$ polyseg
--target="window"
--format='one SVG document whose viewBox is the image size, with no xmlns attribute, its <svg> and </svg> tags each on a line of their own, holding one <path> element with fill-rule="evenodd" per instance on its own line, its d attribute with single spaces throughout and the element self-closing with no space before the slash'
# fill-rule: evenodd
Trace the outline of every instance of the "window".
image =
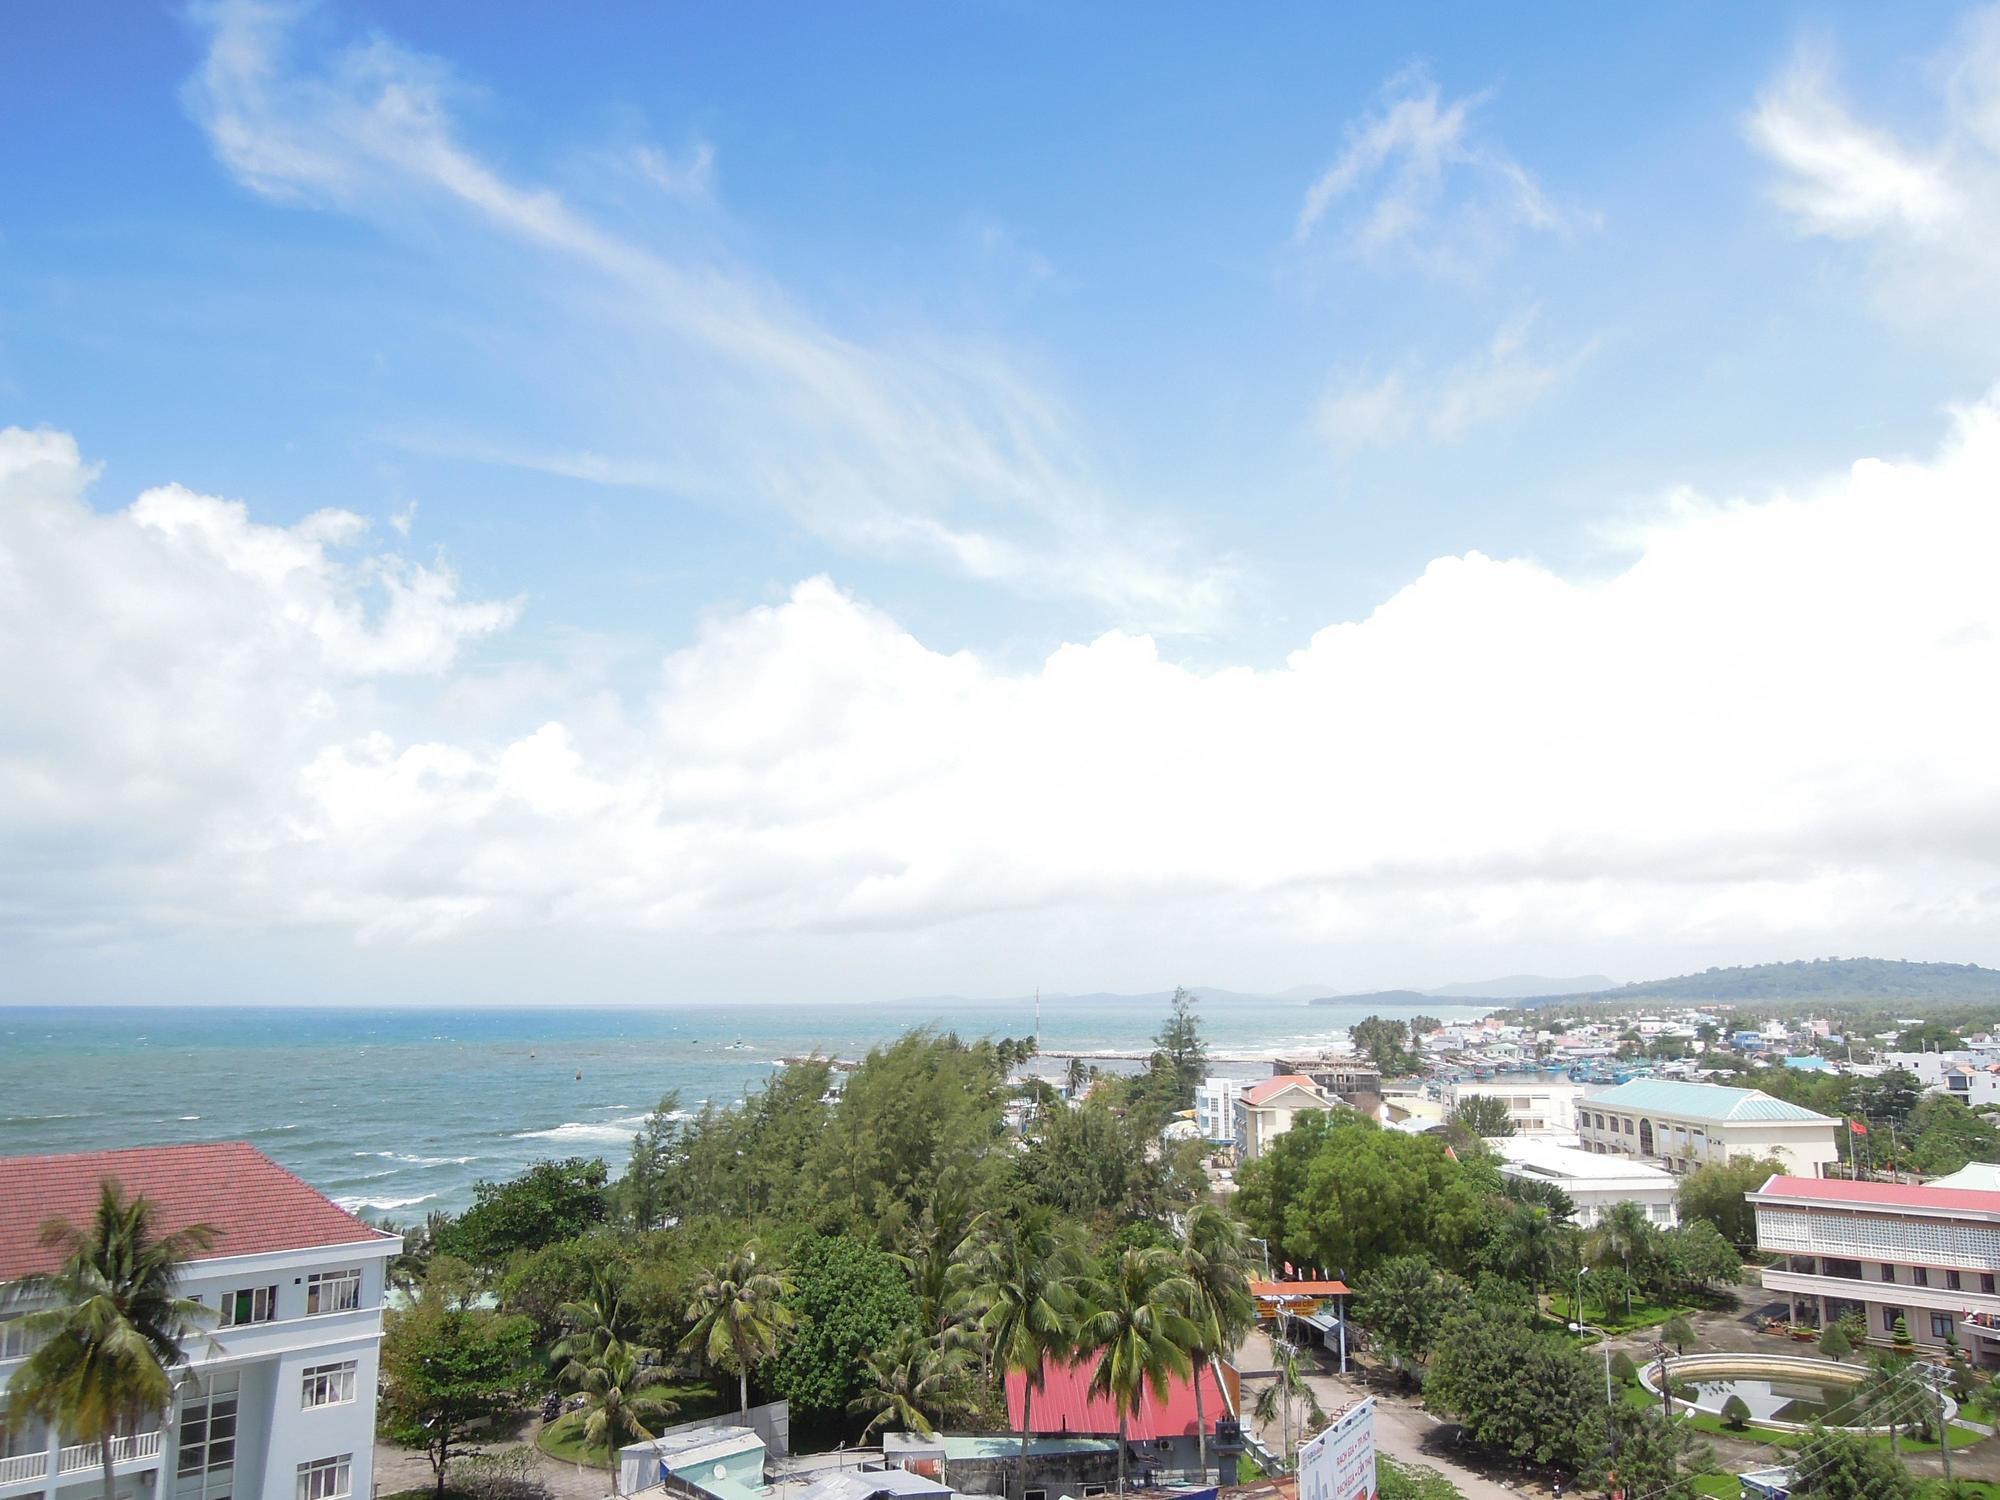
<svg viewBox="0 0 2000 1500">
<path fill-rule="evenodd" d="M 296 1500 L 342 1500 L 351 1493 L 351 1454 L 318 1460 L 298 1466 Z"/>
<path fill-rule="evenodd" d="M 1911 1271 L 1911 1285 L 1922 1287 L 1929 1285 L 1928 1268 L 1921 1266 L 1912 1266 Z"/>
<path fill-rule="evenodd" d="M 34 1343 L 24 1322 L 16 1321 L 0 1325 L 0 1360 L 12 1360 L 26 1357 Z"/>
<path fill-rule="evenodd" d="M 307 1409 L 354 1402 L 357 1364 L 354 1360 L 348 1362 L 308 1367 L 302 1373 L 302 1407 Z"/>
<path fill-rule="evenodd" d="M 1942 1339 L 1948 1339 L 1954 1335 L 1954 1317 L 1950 1314 L 1933 1312 L 1931 1316 L 1931 1329 L 1933 1336 Z"/>
<path fill-rule="evenodd" d="M 1625 1134 L 1630 1135 L 1634 1133 L 1634 1124 L 1632 1120 L 1628 1118 L 1622 1122 L 1622 1129 Z"/>
<path fill-rule="evenodd" d="M 216 1377 L 184 1398 L 180 1430 L 178 1473 L 184 1477 L 233 1466 L 237 1423 L 238 1377 L 233 1374 Z"/>
<path fill-rule="evenodd" d="M 224 1292 L 220 1301 L 220 1324 L 224 1327 L 270 1321 L 276 1318 L 278 1288 L 274 1285 Z"/>
<path fill-rule="evenodd" d="M 312 1315 L 353 1310 L 360 1306 L 360 1269 L 349 1269 L 336 1272 L 314 1273 L 306 1278 L 307 1292 L 306 1313 Z"/>
<path fill-rule="evenodd" d="M 1980 1275 L 1980 1289 L 1983 1294 L 1993 1295 L 1996 1291 L 1996 1282 L 1995 1273 L 1985 1272 Z"/>
<path fill-rule="evenodd" d="M 1956 1291 L 1961 1289 L 1961 1273 L 1954 1269 L 1949 1269 L 1945 1272 L 1947 1289 Z"/>
<path fill-rule="evenodd" d="M 1894 1265 L 1890 1263 L 1883 1263 L 1880 1267 L 1880 1280 L 1886 1283 L 1893 1283 L 1897 1280 Z"/>
<path fill-rule="evenodd" d="M 1882 1310 L 1882 1325 L 1884 1331 L 1893 1334 L 1896 1324 L 1903 1316 L 1903 1308 L 1886 1306 Z"/>
<path fill-rule="evenodd" d="M 1605 1117 L 1601 1114 L 1594 1114 L 1594 1121 L 1596 1128 L 1601 1130 L 1605 1128 Z"/>
</svg>

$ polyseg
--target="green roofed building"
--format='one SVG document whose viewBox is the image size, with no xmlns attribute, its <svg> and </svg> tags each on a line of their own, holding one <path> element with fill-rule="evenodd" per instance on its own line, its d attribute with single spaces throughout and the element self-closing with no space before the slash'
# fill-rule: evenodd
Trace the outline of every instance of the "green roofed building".
<svg viewBox="0 0 2000 1500">
<path fill-rule="evenodd" d="M 1776 1157 L 1791 1176 L 1826 1177 L 1837 1162 L 1840 1121 L 1754 1090 L 1657 1079 L 1637 1079 L 1616 1086 L 1587 1093 L 1577 1103 L 1577 1132 L 1585 1150 L 1602 1154 L 1623 1154 L 1659 1162 L 1673 1172 L 1686 1172 L 1703 1164 L 1744 1157 Z"/>
</svg>

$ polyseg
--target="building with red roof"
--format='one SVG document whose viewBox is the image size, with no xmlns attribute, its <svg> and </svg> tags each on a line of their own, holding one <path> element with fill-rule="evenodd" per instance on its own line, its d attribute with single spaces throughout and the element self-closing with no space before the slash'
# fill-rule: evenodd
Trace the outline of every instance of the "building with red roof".
<svg viewBox="0 0 2000 1500">
<path fill-rule="evenodd" d="M 1116 1438 L 1120 1428 L 1118 1406 L 1108 1395 L 1093 1394 L 1089 1388 L 1101 1355 L 1078 1360 L 1045 1362 L 1042 1380 L 1028 1401 L 1026 1374 L 1011 1370 L 1005 1379 L 1010 1427 L 1018 1433 L 1027 1417 L 1035 1437 L 1071 1437 Z M 1176 1376 L 1162 1394 L 1147 1388 L 1138 1411 L 1127 1415 L 1125 1436 L 1137 1463 L 1184 1473 L 1197 1465 L 1197 1406 L 1194 1380 Z M 1200 1366 L 1201 1412 L 1209 1433 L 1211 1463 L 1215 1462 L 1217 1424 L 1234 1423 L 1239 1412 L 1240 1384 L 1234 1367 L 1218 1361 Z"/>
<path fill-rule="evenodd" d="M 1940 1352 L 1955 1341 L 1981 1366 L 2000 1367 L 2000 1191 L 1776 1175 L 1747 1197 L 1755 1211 L 1759 1249 L 1781 1258 L 1761 1273 L 1766 1290 L 1785 1296 L 1792 1320 L 1822 1327 L 1853 1311 L 1865 1318 L 1870 1343 L 1892 1344 L 1900 1321 L 1916 1346 Z"/>
<path fill-rule="evenodd" d="M 268 1495 L 328 1500 L 371 1493 L 374 1413 L 387 1267 L 402 1241 L 356 1218 L 246 1142 L 0 1158 L 0 1285 L 58 1269 L 59 1254 L 43 1242 L 44 1226 L 59 1220 L 87 1229 L 106 1183 L 151 1202 L 159 1234 L 205 1224 L 215 1237 L 209 1248 L 184 1266 L 179 1291 L 205 1309 L 198 1326 L 184 1337 L 173 1408 L 113 1442 L 118 1493 L 172 1500 L 221 1500 Z M 97 1500 L 102 1492 L 102 1452 L 39 1424 L 22 1422 L 0 1437 L 0 1500 L 23 1496 Z M 19 1321 L 0 1324 L 0 1390 L 35 1349 Z"/>
<path fill-rule="evenodd" d="M 1326 1110 L 1336 1103 L 1310 1078 L 1299 1074 L 1281 1074 L 1241 1090 L 1235 1105 L 1237 1156 L 1242 1163 L 1257 1158 L 1277 1136 L 1290 1129 L 1297 1115 L 1308 1110 Z"/>
</svg>

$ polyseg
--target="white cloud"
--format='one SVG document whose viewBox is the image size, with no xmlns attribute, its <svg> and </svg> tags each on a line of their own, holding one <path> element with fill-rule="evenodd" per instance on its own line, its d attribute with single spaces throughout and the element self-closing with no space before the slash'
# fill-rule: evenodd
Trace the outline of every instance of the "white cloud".
<svg viewBox="0 0 2000 1500">
<path fill-rule="evenodd" d="M 448 573 L 373 554 L 348 513 L 290 528 L 262 526 L 236 505 L 165 487 L 107 514 L 83 502 L 90 472 L 67 437 L 12 431 L 0 442 L 0 914 L 18 936 L 100 937 L 166 930 L 339 931 L 377 942 L 632 933 L 756 945 L 804 933 L 922 944 L 1011 922 L 1027 942 L 1056 924 L 1089 930 L 1091 953 L 1138 959 L 1158 923 L 1223 929 L 1216 950 L 1328 954 L 1364 942 L 1437 956 L 1502 936 L 1549 945 L 1759 942 L 1765 951 L 1850 952 L 1867 941 L 1994 959 L 2000 904 L 2000 709 L 1981 687 L 2000 674 L 2000 599 L 1989 574 L 2000 540 L 2000 396 L 1965 412 L 1931 461 L 1866 461 L 1809 489 L 1753 503 L 1682 500 L 1636 536 L 1629 567 L 1588 581 L 1477 554 L 1439 559 L 1365 619 L 1328 625 L 1279 665 L 1193 671 L 1130 633 L 1066 645 L 1028 671 L 935 649 L 823 578 L 802 582 L 783 603 L 713 619 L 690 645 L 665 654 L 639 706 L 507 696 L 504 725 L 464 722 L 465 647 L 506 627 L 515 607 L 461 599 Z"/>
<path fill-rule="evenodd" d="M 633 159 L 642 176 L 671 196 L 696 199 L 708 197 L 713 185 L 715 153 L 712 143 L 701 140 L 691 148 L 684 160 L 677 160 L 656 146 L 641 146 L 635 150 Z"/>
<path fill-rule="evenodd" d="M 611 231 L 558 191 L 516 181 L 462 140 L 452 110 L 457 84 L 445 65 L 378 36 L 320 58 L 299 59 L 294 14 L 244 0 L 208 6 L 210 49 L 186 96 L 219 158 L 247 188 L 278 201 L 366 215 L 388 226 L 422 225 L 413 240 L 463 262 L 495 263 L 522 247 L 549 259 L 558 273 L 534 275 L 523 296 L 569 297 L 562 339 L 544 363 L 605 382 L 605 400 L 639 404 L 623 431 L 652 450 L 609 454 L 560 434 L 473 437 L 467 457 L 513 452 L 579 454 L 573 475 L 673 475 L 679 490 L 723 507 L 754 501 L 779 509 L 842 548 L 917 556 L 1019 591 L 1090 598 L 1117 618 L 1164 630 L 1203 630 L 1225 610 L 1233 581 L 1226 565 L 1188 563 L 1185 544 L 1159 527 L 1136 527 L 1097 485 L 1060 409 L 993 350 L 914 337 L 894 346 L 843 335 L 815 319 L 746 267 Z M 652 160 L 662 186 L 706 185 L 712 157 L 698 150 L 692 165 Z"/>
<path fill-rule="evenodd" d="M 1820 51 L 1806 51 L 1762 93 L 1746 125 L 1751 142 L 1781 171 L 1771 195 L 1802 233 L 1856 243 L 1867 249 L 1886 309 L 1897 319 L 1913 319 L 1982 339 L 1991 337 L 2000 300 L 2000 9 L 1990 8 L 1971 16 L 1952 50 L 1953 64 L 1940 92 L 1941 124 L 1924 139 L 1860 119 L 1839 94 L 1830 63 Z"/>
<path fill-rule="evenodd" d="M 1343 246 L 1364 259 L 1394 249 L 1429 263 L 1434 269 L 1461 270 L 1492 252 L 1514 228 L 1566 234 L 1591 219 L 1557 205 L 1527 169 L 1497 144 L 1477 137 L 1473 117 L 1492 97 L 1489 91 L 1446 100 L 1433 80 L 1415 68 L 1396 75 L 1384 85 L 1380 107 L 1348 125 L 1344 151 L 1307 189 L 1293 231 L 1298 243 L 1311 239 L 1336 208 L 1352 208 L 1340 221 Z"/>
<path fill-rule="evenodd" d="M 1574 375 L 1596 349 L 1593 340 L 1559 355 L 1532 350 L 1527 342 L 1537 315 L 1532 311 L 1502 325 L 1484 349 L 1432 375 L 1413 362 L 1378 377 L 1351 377 L 1334 383 L 1322 394 L 1314 415 L 1315 432 L 1336 454 L 1348 455 L 1368 447 L 1392 447 L 1414 439 L 1454 443 L 1475 428 L 1513 419 Z"/>
</svg>

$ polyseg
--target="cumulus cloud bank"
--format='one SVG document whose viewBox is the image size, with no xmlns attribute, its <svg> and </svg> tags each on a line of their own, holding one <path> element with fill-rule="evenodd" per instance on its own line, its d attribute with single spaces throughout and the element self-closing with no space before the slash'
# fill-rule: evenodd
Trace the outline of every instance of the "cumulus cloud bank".
<svg viewBox="0 0 2000 1500">
<path fill-rule="evenodd" d="M 1563 578 L 1528 560 L 1441 557 L 1364 619 L 1327 625 L 1278 665 L 1195 671 L 1133 633 L 1065 645 L 1029 670 L 935 649 L 824 577 L 802 581 L 783 602 L 713 619 L 613 712 L 554 699 L 498 729 L 453 715 L 453 688 L 508 650 L 517 603 L 466 599 L 444 565 L 412 562 L 379 530 L 343 510 L 271 527 L 237 504 L 166 486 L 112 511 L 90 505 L 91 469 L 67 435 L 7 430 L 0 446 L 0 913 L 19 941 L 77 940 L 187 927 L 333 929 L 373 942 L 446 941 L 499 931 L 731 934 L 870 931 L 891 936 L 1049 910 L 1087 918 L 1113 947 L 1134 908 L 1252 912 L 1246 932 L 1307 948 L 1385 934 L 1441 945 L 1493 930 L 1600 939 L 1752 935 L 1810 943 L 1859 929 L 1974 947 L 2000 907 L 2000 792 L 1990 685 L 2000 667 L 2000 397 L 1963 411 L 1929 460 L 1866 460 L 1812 488 L 1751 503 L 1680 499 L 1634 533 L 1623 564 L 1597 578 Z"/>
</svg>

